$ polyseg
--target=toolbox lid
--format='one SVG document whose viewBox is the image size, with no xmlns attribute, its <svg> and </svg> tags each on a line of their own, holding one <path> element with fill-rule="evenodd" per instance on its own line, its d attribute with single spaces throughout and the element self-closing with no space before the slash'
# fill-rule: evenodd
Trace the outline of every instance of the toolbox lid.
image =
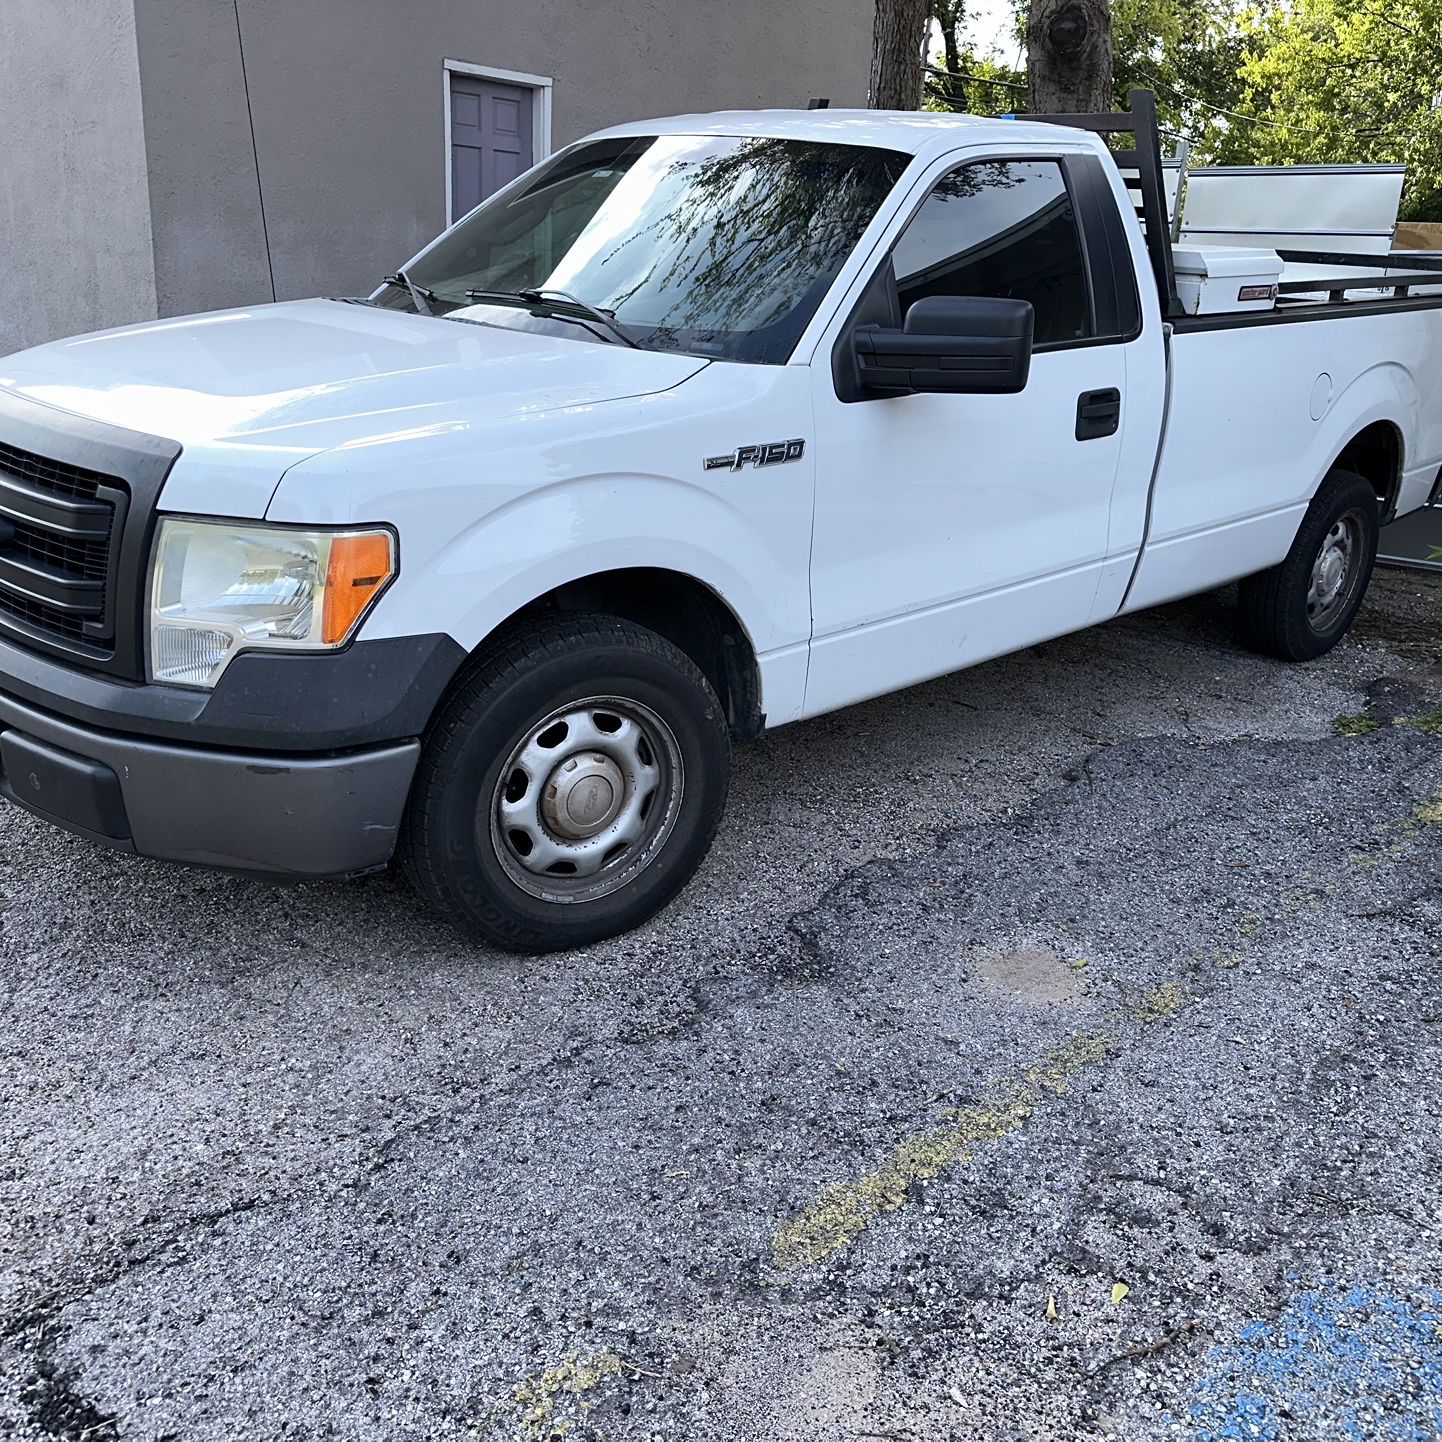
<svg viewBox="0 0 1442 1442">
<path fill-rule="evenodd" d="M 1281 276 L 1284 264 L 1276 250 L 1254 247 L 1210 246 L 1178 246 L 1173 249 L 1174 270 L 1179 275 L 1202 281 L 1225 279 L 1256 278 L 1275 281 Z"/>
</svg>

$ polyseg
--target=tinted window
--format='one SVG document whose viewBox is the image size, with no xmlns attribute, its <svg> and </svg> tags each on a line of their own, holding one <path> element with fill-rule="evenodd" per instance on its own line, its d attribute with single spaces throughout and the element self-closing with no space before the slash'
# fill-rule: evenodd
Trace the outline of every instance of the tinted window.
<svg viewBox="0 0 1442 1442">
<path fill-rule="evenodd" d="M 516 188 L 482 205 L 410 268 L 411 279 L 435 292 L 442 314 L 468 307 L 468 291 L 508 292 L 531 287 L 563 290 L 612 313 L 640 345 L 778 365 L 785 362 L 846 258 L 910 160 L 904 154 L 860 146 L 760 137 L 668 135 L 603 140 L 578 147 L 539 167 Z M 536 317 L 501 304 L 486 304 L 482 317 L 489 323 L 533 327 Z M 403 288 L 392 288 L 381 301 L 402 309 L 412 303 Z"/>
<path fill-rule="evenodd" d="M 1036 344 L 1063 343 L 1088 338 L 1093 332 L 1089 290 L 1075 216 L 1060 166 L 1054 162 L 976 162 L 952 172 L 937 185 L 896 245 L 893 260 L 903 314 L 916 300 L 933 295 L 1015 298 L 1030 301 L 1034 308 Z"/>
</svg>

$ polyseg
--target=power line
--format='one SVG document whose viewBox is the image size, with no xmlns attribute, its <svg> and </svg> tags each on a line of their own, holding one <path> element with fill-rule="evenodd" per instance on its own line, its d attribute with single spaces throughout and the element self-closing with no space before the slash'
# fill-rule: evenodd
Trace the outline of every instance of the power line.
<svg viewBox="0 0 1442 1442">
<path fill-rule="evenodd" d="M 1156 89 L 1165 90 L 1175 98 L 1225 116 L 1254 124 L 1316 136 L 1322 136 L 1328 133 L 1234 111 L 1188 94 L 1146 75 L 1138 76 Z M 966 72 L 951 71 L 932 66 L 923 66 L 923 70 L 930 75 L 1001 87 L 1020 92 L 1027 91 L 1029 87 L 1022 83 L 974 75 Z M 1382 132 L 1360 132 L 1368 135 Z"/>
<path fill-rule="evenodd" d="M 1158 89 L 1165 90 L 1175 98 L 1231 118 L 1276 129 L 1282 129 L 1321 137 L 1323 132 L 1234 111 L 1190 95 L 1144 74 L 1138 77 Z"/>
<path fill-rule="evenodd" d="M 1167 92 L 1177 99 L 1230 118 L 1270 128 L 1321 138 L 1326 137 L 1331 133 L 1234 111 L 1183 92 L 1174 87 L 1139 73 L 1139 78 L 1156 88 Z M 1356 136 L 1368 137 L 1386 134 L 1386 130 L 1380 128 L 1353 132 Z"/>
<path fill-rule="evenodd" d="M 923 71 L 929 74 L 950 79 L 958 79 L 976 83 L 997 86 L 1017 91 L 1026 91 L 1029 87 L 1023 83 L 981 76 L 959 71 L 955 72 L 924 64 Z"/>
<path fill-rule="evenodd" d="M 1231 119 L 1278 130 L 1320 138 L 1326 137 L 1331 133 L 1236 111 L 1199 98 L 1143 74 L 1138 77 L 1155 88 L 1165 91 L 1176 99 Z M 1026 92 L 1029 87 L 1022 83 L 923 65 L 923 70 L 927 75 Z M 1368 138 L 1395 133 L 1391 127 L 1381 127 L 1370 130 L 1354 131 L 1355 136 Z M 938 93 L 934 96 L 950 104 L 958 103 L 954 97 Z M 1172 134 L 1195 141 L 1195 137 L 1173 130 Z"/>
<path fill-rule="evenodd" d="M 1232 118 L 1274 128 L 1292 130 L 1319 136 L 1326 133 L 1231 110 L 1190 95 L 1151 77 L 1140 74 L 1139 78 L 1156 88 L 1164 90 L 1178 99 Z M 922 69 L 927 74 L 939 77 L 1001 87 L 1020 92 L 1026 91 L 1030 88 L 1023 83 L 982 76 L 960 71 L 953 71 L 925 64 Z"/>
</svg>

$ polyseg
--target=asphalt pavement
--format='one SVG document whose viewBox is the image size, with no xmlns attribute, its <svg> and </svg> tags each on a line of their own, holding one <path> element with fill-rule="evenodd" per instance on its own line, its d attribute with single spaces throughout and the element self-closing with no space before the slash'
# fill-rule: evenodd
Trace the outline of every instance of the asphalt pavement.
<svg viewBox="0 0 1442 1442">
<path fill-rule="evenodd" d="M 643 931 L 584 952 L 531 960 L 479 950 L 431 917 L 392 878 L 285 889 L 114 856 L 9 808 L 0 814 L 0 1435 L 81 1442 L 344 1438 L 359 1442 L 715 1439 L 719 1442 L 1324 1439 L 1413 1442 L 1442 1436 L 1442 889 L 1442 579 L 1381 571 L 1353 637 L 1324 661 L 1290 668 L 1236 649 L 1226 593 L 1141 615 L 764 738 L 740 753 L 731 806 L 713 857 L 679 902 Z"/>
</svg>

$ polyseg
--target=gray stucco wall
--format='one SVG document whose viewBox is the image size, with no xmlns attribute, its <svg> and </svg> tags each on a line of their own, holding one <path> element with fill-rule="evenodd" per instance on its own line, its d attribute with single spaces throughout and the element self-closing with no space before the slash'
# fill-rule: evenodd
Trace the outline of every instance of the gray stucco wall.
<svg viewBox="0 0 1442 1442">
<path fill-rule="evenodd" d="M 237 18 L 234 0 L 133 0 L 139 53 L 159 314 L 169 316 L 272 300 Z M 291 137 L 292 160 L 304 162 L 309 97 L 304 89 L 287 101 L 300 134 Z"/>
<path fill-rule="evenodd" d="M 420 0 L 400 6 L 391 0 L 208 0 L 177 6 L 172 0 L 137 0 L 161 313 L 166 314 L 271 298 L 236 34 L 238 10 L 277 297 L 365 292 L 443 227 L 446 167 L 442 63 L 445 58 L 553 77 L 553 147 L 605 125 L 649 115 L 733 107 L 801 106 L 813 95 L 829 95 L 835 104 L 865 104 L 871 37 L 871 5 L 853 0 L 530 0 Z"/>
<path fill-rule="evenodd" d="M 0 356 L 46 339 L 156 316 L 156 303 L 134 15 L 130 0 L 0 0 L 0 272 Z"/>
<path fill-rule="evenodd" d="M 836 105 L 865 103 L 872 6 L 847 0 L 450 0 L 0 0 L 0 266 L 10 278 L 0 292 L 0 354 L 52 337 L 143 319 L 308 295 L 364 292 L 422 246 L 445 223 L 444 59 L 553 77 L 552 148 L 616 121 L 694 110 L 803 104 L 812 95 L 829 95 Z"/>
</svg>

